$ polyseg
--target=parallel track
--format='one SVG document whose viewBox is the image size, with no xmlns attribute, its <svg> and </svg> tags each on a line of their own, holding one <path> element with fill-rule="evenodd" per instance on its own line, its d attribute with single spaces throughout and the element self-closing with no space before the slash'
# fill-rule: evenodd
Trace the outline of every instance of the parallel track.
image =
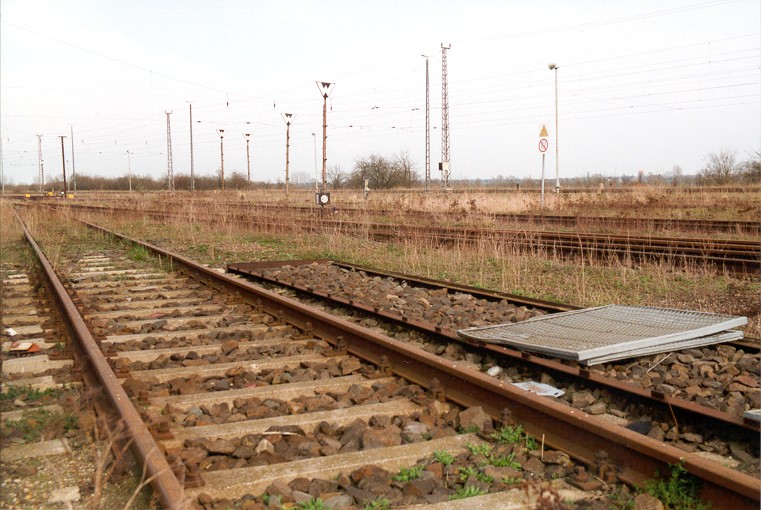
<svg viewBox="0 0 761 510">
<path fill-rule="evenodd" d="M 639 484 L 652 477 L 656 470 L 667 472 L 669 464 L 681 462 L 688 471 L 703 481 L 703 498 L 716 504 L 741 508 L 757 508 L 761 486 L 757 479 L 731 470 L 625 429 L 614 428 L 590 416 L 583 415 L 546 399 L 537 398 L 479 373 L 328 314 L 230 276 L 222 274 L 155 246 L 140 243 L 188 276 L 169 275 L 182 288 L 192 279 L 220 292 L 222 297 L 213 303 L 251 314 L 244 322 L 261 320 L 271 328 L 279 324 L 291 330 L 298 329 L 300 338 L 321 338 L 339 351 L 376 365 L 382 374 L 392 374 L 447 398 L 452 403 L 468 407 L 481 406 L 492 418 L 499 419 L 509 415 L 522 424 L 529 433 L 543 438 L 546 445 L 566 452 L 578 461 L 590 465 L 597 465 L 596 453 L 603 449 L 617 468 L 618 478 L 626 483 Z M 129 429 L 137 457 L 146 464 L 163 505 L 170 508 L 186 508 L 189 495 L 193 498 L 216 484 L 239 483 L 237 491 L 247 491 L 247 476 L 261 476 L 261 470 L 222 471 L 218 475 L 198 473 L 197 466 L 185 469 L 174 459 L 155 454 L 160 449 L 135 409 L 135 405 L 162 405 L 164 396 L 148 388 L 131 402 L 118 376 L 136 378 L 136 366 L 130 357 L 142 356 L 138 351 L 116 352 L 110 364 L 87 325 L 95 330 L 101 345 L 138 340 L 125 338 L 127 328 L 140 328 L 147 321 L 154 337 L 166 334 L 177 337 L 179 324 L 203 320 L 211 311 L 183 311 L 176 304 L 168 305 L 173 311 L 162 320 L 153 316 L 159 305 L 152 303 L 150 308 L 127 306 L 117 290 L 135 277 L 118 269 L 102 269 L 99 278 L 91 282 L 80 274 L 69 277 L 80 296 L 76 299 L 85 302 L 86 292 L 105 293 L 101 303 L 109 302 L 108 293 L 115 293 L 113 303 L 123 303 L 114 310 L 84 311 L 92 317 L 86 319 L 68 295 L 26 228 L 25 235 L 33 246 L 58 297 L 64 305 L 68 321 L 82 343 L 90 368 Z M 139 380 L 172 380 L 180 376 L 178 370 L 166 368 L 153 371 L 149 368 Z M 116 320 L 118 340 L 96 332 Z M 160 421 L 153 428 L 159 438 L 168 430 Z M 166 347 L 179 353 L 189 351 L 170 342 Z M 187 482 L 208 484 L 206 488 L 190 489 Z M 145 276 L 139 287 L 151 286 L 150 277 Z M 253 307 L 253 314 L 244 311 L 243 305 Z M 185 479 L 185 489 L 174 473 Z M 163 277 L 154 282 L 163 288 Z M 158 439 L 170 445 L 173 439 Z M 123 372 L 116 374 L 111 365 Z M 177 432 L 170 426 L 169 433 Z M 194 317 L 184 318 L 190 312 Z"/>
<path fill-rule="evenodd" d="M 277 267 L 273 261 L 262 263 L 237 263 L 228 265 L 228 272 L 247 276 L 256 280 L 290 288 L 312 297 L 328 300 L 339 306 L 359 311 L 384 320 L 421 331 L 445 343 L 459 343 L 469 345 L 487 353 L 503 356 L 517 364 L 522 364 L 560 376 L 571 377 L 599 388 L 604 388 L 626 395 L 627 401 L 640 401 L 654 409 L 659 409 L 666 414 L 674 410 L 687 416 L 690 423 L 700 424 L 710 429 L 723 428 L 732 434 L 756 436 L 761 429 L 758 422 L 735 416 L 679 398 L 670 397 L 655 389 L 646 390 L 604 375 L 605 369 L 601 370 L 579 367 L 571 363 L 565 363 L 498 345 L 470 342 L 459 336 L 456 331 L 421 320 L 378 309 L 374 303 L 368 303 L 366 299 L 353 300 L 344 296 L 329 293 L 283 277 L 268 277 L 265 270 Z M 526 306 L 552 313 L 577 308 L 507 294 L 487 292 L 477 289 L 467 290 L 466 286 L 455 285 L 451 287 L 429 280 L 422 279 L 421 284 L 467 292 L 479 298 L 500 299 L 514 306 Z M 351 264 L 332 262 L 334 266 L 353 269 L 375 275 L 380 275 L 385 273 Z M 309 264 L 315 261 L 281 261 L 280 266 L 294 266 L 300 263 Z M 415 278 L 404 278 L 397 275 L 400 280 L 417 283 Z M 680 413 L 679 422 L 685 422 Z"/>
<path fill-rule="evenodd" d="M 257 229 L 277 229 L 289 231 L 316 233 L 330 232 L 381 240 L 415 239 L 419 242 L 441 245 L 487 243 L 512 247 L 532 253 L 547 253 L 556 255 L 593 257 L 604 260 L 661 261 L 676 265 L 711 265 L 733 272 L 744 274 L 757 274 L 761 269 L 761 245 L 756 241 L 722 239 L 669 237 L 544 231 L 474 228 L 468 227 L 396 224 L 335 220 L 330 215 L 305 217 L 303 221 L 284 223 L 281 217 L 239 212 L 217 216 L 205 213 L 194 213 L 193 220 L 213 224 L 223 220 L 227 223 L 235 223 Z M 180 217 L 179 213 L 160 210 L 146 210 L 136 211 L 128 209 L 67 204 L 74 211 L 85 211 L 124 215 L 138 214 L 166 221 Z"/>
</svg>

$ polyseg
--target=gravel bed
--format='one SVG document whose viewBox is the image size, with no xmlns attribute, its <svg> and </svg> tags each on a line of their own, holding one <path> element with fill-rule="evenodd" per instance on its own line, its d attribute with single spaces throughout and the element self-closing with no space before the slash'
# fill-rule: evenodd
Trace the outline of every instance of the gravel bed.
<svg viewBox="0 0 761 510">
<path fill-rule="evenodd" d="M 228 369 L 224 375 L 201 376 L 197 375 L 176 377 L 166 382 L 161 383 L 149 377 L 144 379 L 127 378 L 122 385 L 130 397 L 137 398 L 145 391 L 149 397 L 163 397 L 171 395 L 185 395 L 230 390 L 228 389 L 257 387 L 305 381 L 312 381 L 361 372 L 362 366 L 356 358 L 348 357 L 342 359 L 328 357 L 326 361 L 302 362 L 298 368 L 280 368 L 255 371 L 245 369 L 243 363 Z M 211 361 L 193 357 L 195 361 L 204 362 L 194 366 L 212 365 Z"/>
<path fill-rule="evenodd" d="M 619 418 L 620 424 L 659 440 L 668 441 L 687 451 L 731 455 L 741 463 L 739 469 L 755 474 L 759 473 L 758 445 L 744 445 L 719 438 L 714 431 L 708 428 L 681 424 L 678 428 L 669 414 L 659 414 L 647 406 L 627 403 L 606 390 L 587 386 L 578 380 L 557 378 L 509 359 L 500 359 L 492 355 L 485 355 L 466 345 L 443 343 L 424 334 L 380 321 L 363 313 L 325 304 L 323 300 L 306 298 L 308 303 L 349 316 L 350 320 L 383 332 L 397 339 L 409 342 L 429 352 L 469 364 L 475 369 L 511 383 L 533 380 L 561 388 L 566 392 L 558 401 L 593 415 L 604 415 Z M 641 388 L 661 390 L 666 394 L 739 416 L 746 410 L 761 407 L 761 354 L 745 352 L 730 345 L 720 345 L 632 359 L 593 367 L 594 371 Z M 404 281 L 388 277 L 369 276 L 363 272 L 317 263 L 307 265 L 262 269 L 266 276 L 306 286 L 346 298 L 357 300 L 385 311 L 396 310 L 400 312 L 408 305 L 414 304 L 404 315 L 454 329 L 523 320 L 543 312 L 511 305 L 505 301 L 489 302 L 458 291 L 449 295 L 441 291 L 415 287 Z M 282 294 L 297 297 L 299 293 L 272 286 Z"/>
</svg>

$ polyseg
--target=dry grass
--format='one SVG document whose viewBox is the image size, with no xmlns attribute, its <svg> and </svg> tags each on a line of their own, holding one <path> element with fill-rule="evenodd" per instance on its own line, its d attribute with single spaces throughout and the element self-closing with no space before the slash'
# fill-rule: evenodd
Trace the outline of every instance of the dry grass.
<svg viewBox="0 0 761 510">
<path fill-rule="evenodd" d="M 600 191 L 556 194 L 548 191 L 545 198 L 546 214 L 618 217 L 643 217 L 756 221 L 761 217 L 761 187 L 749 187 L 746 192 L 730 193 L 721 190 L 709 191 L 678 187 L 644 187 L 623 190 L 613 188 Z M 447 193 L 435 189 L 428 193 L 397 191 L 392 192 L 372 191 L 366 201 L 362 192 L 351 190 L 336 190 L 331 192 L 333 205 L 340 207 L 394 210 L 401 214 L 408 211 L 451 212 L 491 214 L 506 213 L 541 213 L 538 190 L 490 192 L 476 190 Z M 286 204 L 302 206 L 314 206 L 313 191 L 294 190 L 287 199 L 283 192 L 275 190 L 242 191 L 197 193 L 192 196 L 198 204 L 240 203 L 259 204 Z M 174 195 L 159 193 L 108 194 L 86 193 L 78 195 L 77 201 L 123 200 L 126 196 L 138 207 L 150 208 L 174 202 L 187 202 L 191 194 L 181 192 Z"/>
<path fill-rule="evenodd" d="M 218 265 L 236 261 L 311 258 L 331 258 L 435 278 L 442 278 L 482 287 L 583 306 L 594 306 L 611 303 L 639 304 L 748 315 L 750 322 L 745 335 L 761 338 L 761 285 L 756 279 L 725 274 L 708 265 L 695 264 L 686 268 L 673 261 L 641 264 L 612 258 L 603 261 L 584 253 L 570 261 L 549 250 L 535 247 L 528 252 L 517 244 L 487 238 L 476 243 L 454 243 L 444 246 L 434 240 L 420 237 L 385 243 L 347 234 L 339 222 L 328 231 L 322 230 L 315 234 L 300 233 L 304 227 L 319 226 L 319 219 L 305 219 L 304 215 L 283 213 L 271 217 L 250 202 L 258 193 L 246 194 L 232 192 L 223 197 L 218 194 L 199 195 L 193 199 L 171 200 L 167 194 L 134 195 L 129 197 L 131 209 L 138 211 L 163 210 L 173 213 L 168 219 L 153 219 L 143 216 L 137 219 L 105 214 L 92 216 L 93 221 L 174 250 L 206 263 Z M 405 208 L 414 205 L 411 198 L 402 194 L 378 195 L 377 201 L 384 200 L 403 216 Z M 251 212 L 241 217 L 238 205 L 246 203 Z M 346 221 L 363 221 L 362 215 L 351 215 Z M 433 207 L 434 196 L 430 203 L 418 202 L 417 207 Z M 51 238 L 48 243 L 54 247 L 60 240 Z M 252 218 L 258 221 L 254 228 L 248 223 Z"/>
<path fill-rule="evenodd" d="M 457 242 L 443 246 L 438 241 L 427 238 L 406 238 L 402 241 L 376 242 L 367 237 L 348 236 L 339 224 L 329 230 L 314 234 L 295 233 L 308 221 L 301 216 L 282 213 L 275 218 L 265 219 L 252 231 L 247 219 L 236 216 L 230 201 L 208 200 L 201 204 L 191 201 L 176 203 L 163 202 L 163 207 L 173 210 L 172 218 L 162 221 L 106 216 L 93 217 L 93 221 L 104 224 L 133 236 L 157 243 L 206 263 L 218 265 L 236 261 L 312 258 L 332 258 L 397 271 L 444 279 L 533 297 L 570 303 L 581 306 L 594 306 L 611 303 L 638 304 L 747 315 L 750 321 L 745 335 L 761 337 L 761 285 L 756 280 L 725 274 L 708 265 L 681 266 L 672 261 L 639 264 L 613 258 L 601 260 L 583 253 L 573 260 L 566 259 L 550 250 L 535 247 L 528 252 L 516 244 L 495 239 L 485 239 L 475 243 Z M 213 224 L 207 223 L 209 213 L 216 218 Z M 155 203 L 134 206 L 150 209 Z M 361 217 L 351 217 L 350 221 L 361 221 Z"/>
</svg>

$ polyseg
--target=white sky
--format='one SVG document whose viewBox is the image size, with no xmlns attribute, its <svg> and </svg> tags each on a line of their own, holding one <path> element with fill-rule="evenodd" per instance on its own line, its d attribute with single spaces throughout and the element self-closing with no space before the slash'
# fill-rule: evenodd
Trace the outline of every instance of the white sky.
<svg viewBox="0 0 761 510">
<path fill-rule="evenodd" d="M 190 173 L 188 100 L 193 102 L 195 174 L 212 175 L 219 169 L 219 128 L 224 128 L 225 173 L 246 172 L 245 132 L 250 132 L 253 180 L 283 181 L 285 164 L 285 111 L 297 115 L 291 128 L 291 176 L 311 179 L 321 167 L 322 101 L 315 80 L 337 83 L 328 102 L 328 164 L 350 172 L 356 160 L 374 153 L 391 156 L 407 151 L 421 176 L 425 168 L 425 60 L 420 54 L 430 54 L 431 140 L 431 175 L 436 180 L 441 152 L 441 42 L 452 43 L 448 56 L 452 179 L 505 176 L 538 177 L 542 165 L 536 143 L 543 123 L 551 133 L 546 172 L 555 177 L 554 76 L 547 63 L 559 64 L 560 176 L 668 173 L 676 164 L 691 174 L 703 167 L 706 153 L 734 149 L 740 161 L 761 148 L 761 3 L 756 0 L 625 1 L 621 0 L 457 0 L 188 1 L 173 0 L 2 0 L 0 7 L 0 130 L 6 183 L 36 183 L 38 171 L 37 134 L 41 134 L 46 177 L 61 175 L 60 135 L 64 135 L 68 174 L 71 169 L 71 141 L 68 135 L 73 127 L 76 171 L 82 175 L 126 176 L 129 150 L 133 174 L 161 177 L 167 172 L 166 112 L 171 110 L 174 174 Z"/>
</svg>

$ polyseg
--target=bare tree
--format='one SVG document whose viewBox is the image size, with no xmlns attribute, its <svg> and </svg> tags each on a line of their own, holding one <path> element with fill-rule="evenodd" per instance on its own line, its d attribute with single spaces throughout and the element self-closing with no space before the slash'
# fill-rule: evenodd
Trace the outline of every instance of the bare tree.
<svg viewBox="0 0 761 510">
<path fill-rule="evenodd" d="M 740 173 L 744 181 L 751 183 L 756 183 L 761 182 L 761 151 L 757 151 L 750 155 L 749 159 L 740 165 L 739 173 Z"/>
<path fill-rule="evenodd" d="M 678 185 L 683 179 L 683 170 L 681 166 L 677 165 L 675 165 L 672 170 L 671 181 L 673 186 L 674 185 Z"/>
<path fill-rule="evenodd" d="M 370 189 L 387 189 L 399 187 L 408 187 L 418 178 L 413 169 L 413 164 L 408 154 L 403 150 L 398 157 L 390 158 L 376 154 L 355 160 L 355 168 L 348 177 L 347 185 L 352 188 L 364 188 L 364 183 L 367 179 Z"/>
<path fill-rule="evenodd" d="M 403 177 L 403 182 L 405 186 L 410 186 L 416 178 L 413 172 L 414 165 L 407 149 L 403 149 L 395 159 L 394 164 L 400 170 Z"/>
<path fill-rule="evenodd" d="M 717 153 L 711 153 L 707 155 L 707 165 L 700 171 L 699 176 L 702 181 L 712 184 L 726 184 L 731 180 L 737 169 L 736 157 L 734 151 L 727 149 L 723 149 Z"/>
<path fill-rule="evenodd" d="M 336 164 L 331 166 L 327 170 L 327 176 L 328 184 L 331 189 L 339 189 L 345 186 L 347 182 L 348 176 L 343 170 L 340 164 Z"/>
</svg>

